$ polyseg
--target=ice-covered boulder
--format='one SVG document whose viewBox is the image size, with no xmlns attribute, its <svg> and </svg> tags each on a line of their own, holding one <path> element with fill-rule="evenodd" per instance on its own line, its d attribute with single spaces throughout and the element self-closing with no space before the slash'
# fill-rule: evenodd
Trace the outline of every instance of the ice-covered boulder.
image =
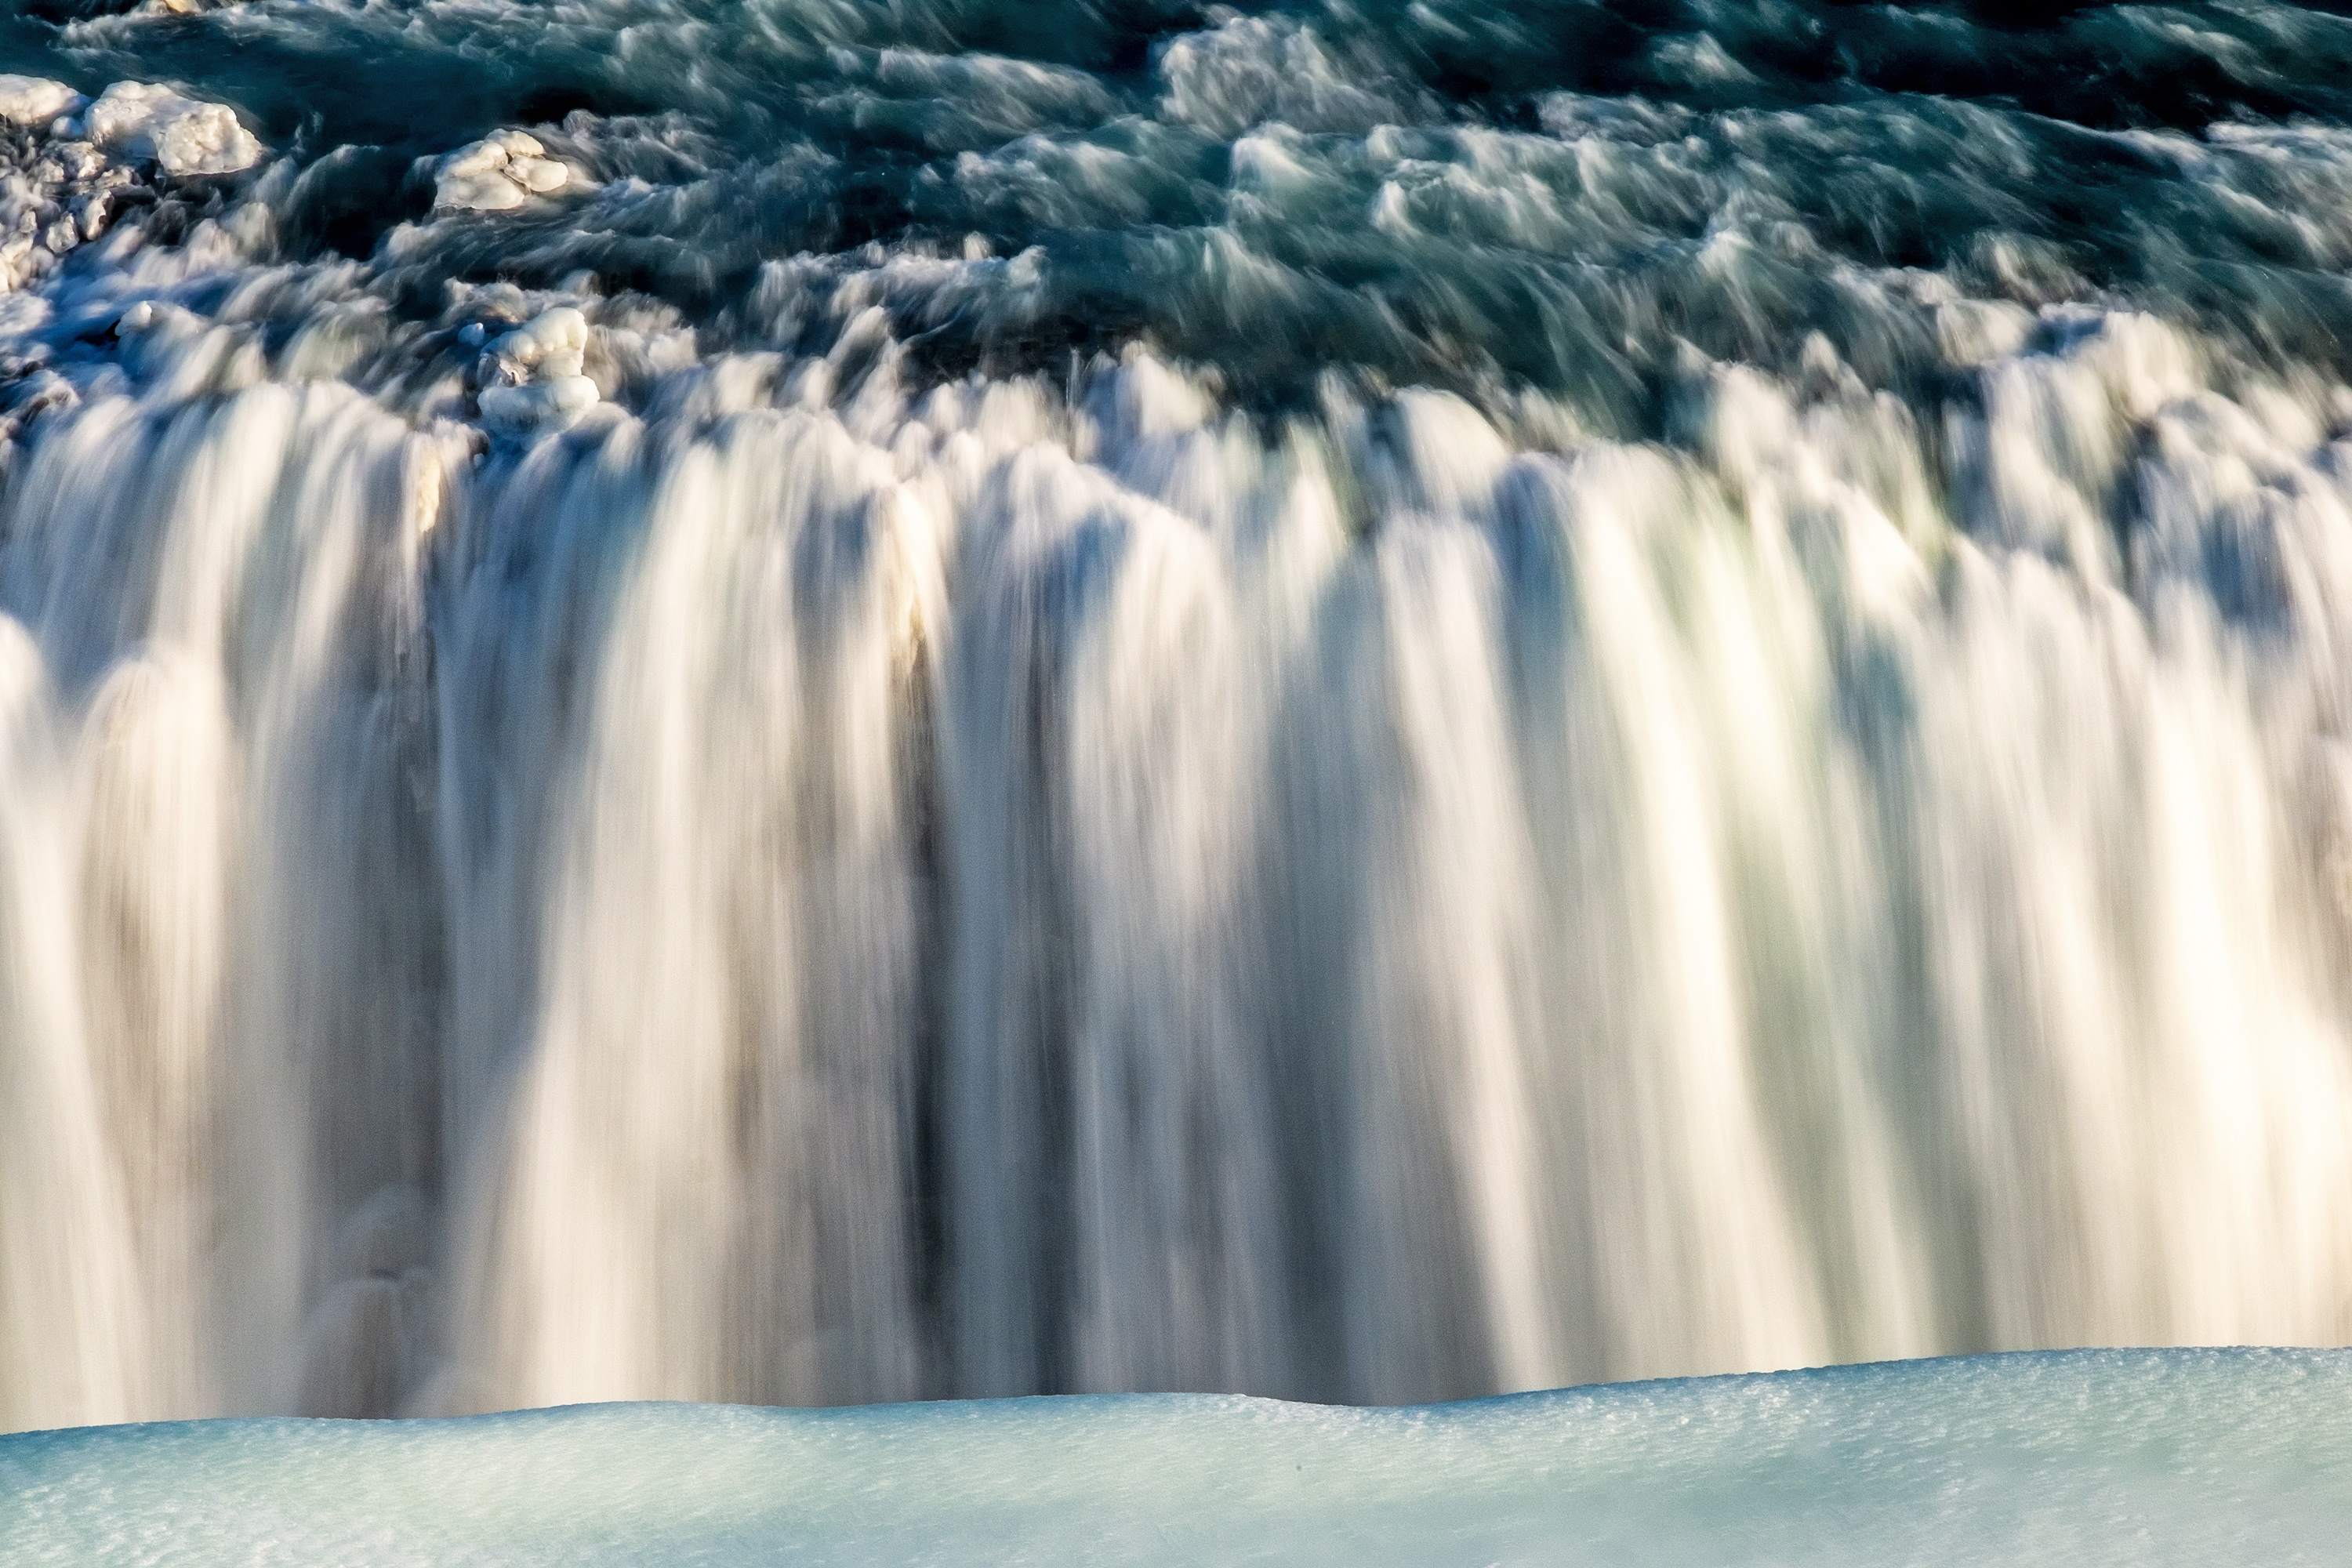
<svg viewBox="0 0 2352 1568">
<path fill-rule="evenodd" d="M 519 386 L 489 388 L 481 393 L 479 402 L 485 424 L 508 433 L 520 434 L 564 423 L 595 405 L 601 397 L 593 381 L 583 375 Z"/>
<path fill-rule="evenodd" d="M 526 325 L 511 330 L 488 343 L 478 369 L 478 384 L 518 385 L 530 381 L 579 377 L 587 342 L 587 323 L 581 310 L 568 307 L 555 307 L 541 313 Z"/>
<path fill-rule="evenodd" d="M 47 127 L 58 119 L 79 114 L 89 101 L 85 96 L 63 83 L 46 79 L 13 74 L 0 74 L 0 119 L 14 126 Z"/>
<path fill-rule="evenodd" d="M 80 134 L 91 142 L 133 159 L 151 160 L 164 173 L 175 175 L 223 174 L 249 168 L 262 157 L 263 148 L 226 105 L 190 100 L 161 85 L 121 80 L 112 84 L 86 109 Z"/>
<path fill-rule="evenodd" d="M 58 259 L 107 229 L 123 193 L 142 182 L 134 163 L 83 139 L 89 99 L 61 82 L 20 75 L 0 75 L 0 119 L 15 134 L 0 141 L 0 295 L 9 294 L 51 273 Z"/>
<path fill-rule="evenodd" d="M 521 205 L 536 195 L 551 195 L 572 183 L 572 173 L 566 163 L 545 155 L 545 149 L 536 139 L 519 130 L 502 130 L 444 156 L 435 166 L 436 209 L 500 212 Z"/>
<path fill-rule="evenodd" d="M 487 343 L 476 367 L 476 384 L 484 425 L 517 435 L 569 422 L 600 400 L 596 384 L 582 373 L 589 332 L 585 318 L 576 308 L 555 307 Z"/>
</svg>

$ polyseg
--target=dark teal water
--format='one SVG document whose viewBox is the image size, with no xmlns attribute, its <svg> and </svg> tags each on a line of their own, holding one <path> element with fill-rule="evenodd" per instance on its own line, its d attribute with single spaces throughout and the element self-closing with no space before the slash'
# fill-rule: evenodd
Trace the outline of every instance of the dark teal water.
<svg viewBox="0 0 2352 1568">
<path fill-rule="evenodd" d="M 1026 369 L 1138 340 L 1221 371 L 1244 398 L 1297 401 L 1334 366 L 1413 384 L 1527 384 L 1570 393 L 1599 428 L 1657 433 L 1670 418 L 1677 343 L 1789 369 L 1816 331 L 1873 384 L 1924 390 L 1940 377 L 1931 321 L 1871 274 L 1891 267 L 1942 272 L 1967 292 L 2041 302 L 2106 292 L 2242 341 L 2251 353 L 2335 360 L 2347 331 L 2342 153 L 2327 130 L 2352 114 L 2352 23 L 2328 8 L 2272 5 L 2119 6 L 1384 3 L 1227 10 L 1173 5 L 519 3 L 237 4 L 183 16 L 39 0 L 6 24 L 0 65 L 96 89 L 115 78 L 171 79 L 233 106 L 310 175 L 278 204 L 287 255 L 365 258 L 430 201 L 409 166 L 501 125 L 551 125 L 583 171 L 628 189 L 434 238 L 379 280 L 403 311 L 432 312 L 447 276 L 551 287 L 575 270 L 676 303 L 730 343 L 808 343 L 824 313 L 753 298 L 763 262 L 983 237 L 1000 258 L 1034 252 L 1034 276 L 885 291 L 899 331 L 940 368 Z M 2309 126 L 2233 142 L 2214 128 Z"/>
</svg>

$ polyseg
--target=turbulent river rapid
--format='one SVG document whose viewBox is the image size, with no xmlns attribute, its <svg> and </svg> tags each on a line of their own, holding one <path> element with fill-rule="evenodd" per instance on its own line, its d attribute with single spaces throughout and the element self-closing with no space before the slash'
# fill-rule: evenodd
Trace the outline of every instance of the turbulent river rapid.
<svg viewBox="0 0 2352 1568">
<path fill-rule="evenodd" d="M 0 23 L 0 1429 L 244 1412 L 418 1415 L 638 1397 L 802 1404 L 1062 1391 L 1203 1390 L 1388 1404 L 1607 1380 L 2011 1348 L 2352 1340 L 2352 19 L 2269 1 L 2095 7 L 1765 0 L 1328 0 L 1280 9 L 1020 0 L 21 0 Z"/>
</svg>

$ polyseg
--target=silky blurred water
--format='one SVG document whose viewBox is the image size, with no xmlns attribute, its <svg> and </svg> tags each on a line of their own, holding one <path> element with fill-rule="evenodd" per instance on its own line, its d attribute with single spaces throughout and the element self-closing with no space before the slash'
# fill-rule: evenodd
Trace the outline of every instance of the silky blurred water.
<svg viewBox="0 0 2352 1568">
<path fill-rule="evenodd" d="M 1587 1382 L 2004 1349 L 2352 1340 L 2352 20 L 2315 7 L 1376 3 L 1270 7 L 782 0 L 31 0 L 0 31 L 0 1429 L 233 1413 L 434 1414 L 624 1397 L 804 1404 L 1065 1391 L 1202 1390 L 1393 1404 Z"/>
</svg>

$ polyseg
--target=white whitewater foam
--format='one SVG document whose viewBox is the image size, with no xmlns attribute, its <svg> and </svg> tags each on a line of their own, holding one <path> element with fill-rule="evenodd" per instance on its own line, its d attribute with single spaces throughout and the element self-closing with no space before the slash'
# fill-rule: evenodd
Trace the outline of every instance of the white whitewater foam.
<svg viewBox="0 0 2352 1568">
<path fill-rule="evenodd" d="M 2333 1561 L 2352 1531 L 2352 1354 L 2246 1351 L 2063 1352 L 1591 1388 L 1413 1409 L 1339 1409 L 1223 1395 L 1110 1395 L 810 1410 L 650 1404 L 597 1405 L 439 1422 L 242 1420 L 61 1431 L 0 1439 L 0 1557 L 12 1563 L 562 1563 L 789 1561 L 798 1563 L 1408 1563 L 2209 1564 Z"/>
</svg>

